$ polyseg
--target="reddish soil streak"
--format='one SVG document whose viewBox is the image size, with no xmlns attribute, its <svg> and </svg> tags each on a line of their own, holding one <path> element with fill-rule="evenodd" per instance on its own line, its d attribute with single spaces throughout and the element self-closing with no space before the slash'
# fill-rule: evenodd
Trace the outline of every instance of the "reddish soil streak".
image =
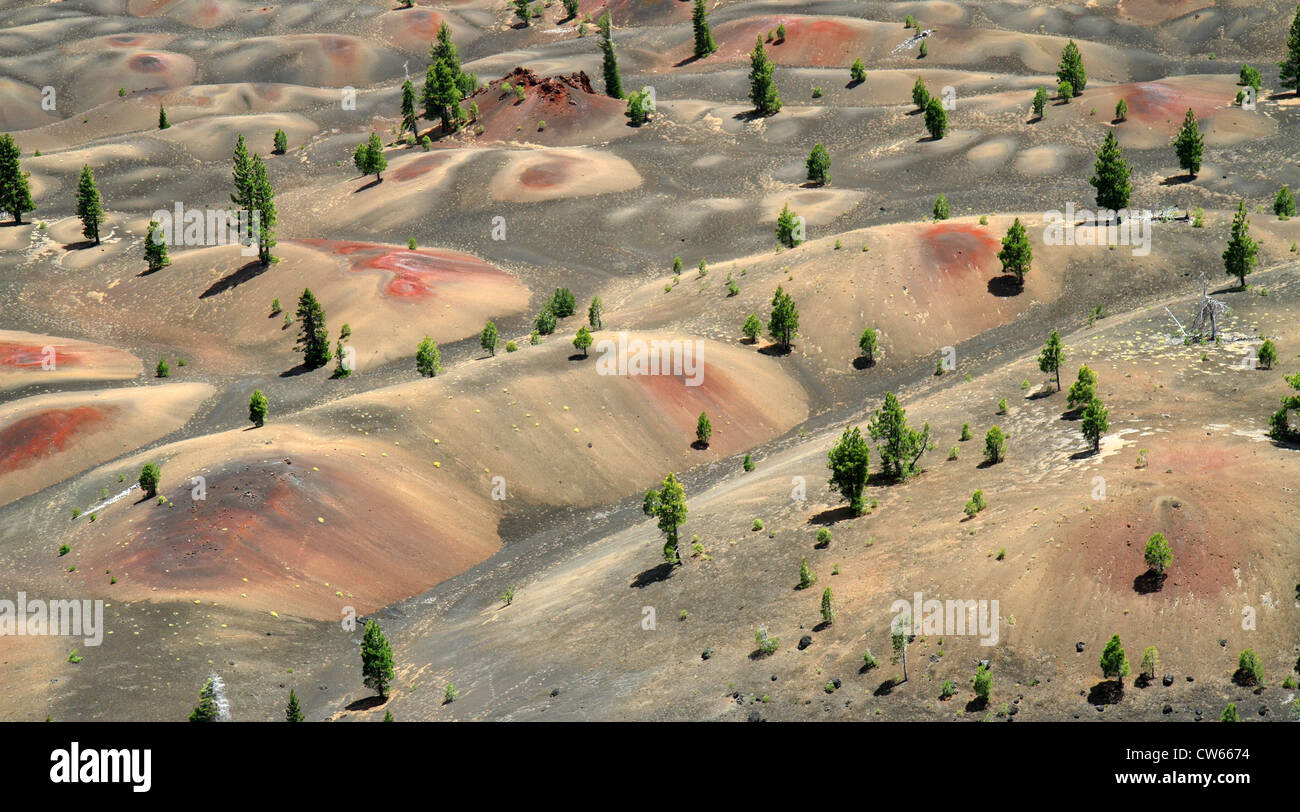
<svg viewBox="0 0 1300 812">
<path fill-rule="evenodd" d="M 928 267 L 937 269 L 940 274 L 954 276 L 978 270 L 983 265 L 995 260 L 1000 244 L 987 228 L 964 224 L 948 223 L 927 226 L 917 238 L 924 248 Z"/>
<path fill-rule="evenodd" d="M 113 407 L 103 408 L 91 406 L 82 406 L 69 409 L 51 409 L 21 419 L 0 430 L 0 472 L 9 473 L 28 466 L 43 458 L 66 450 L 77 436 L 105 422 L 110 411 L 116 411 Z"/>
<path fill-rule="evenodd" d="M 35 346 L 18 344 L 10 342 L 0 342 L 0 366 L 9 367 L 26 368 L 41 367 L 45 359 L 44 348 Z M 83 361 L 79 354 L 68 353 L 55 347 L 54 361 L 58 365 L 80 365 Z"/>
<path fill-rule="evenodd" d="M 376 244 L 315 239 L 299 241 L 339 256 L 356 256 L 349 262 L 349 270 L 353 272 L 376 270 L 392 273 L 394 277 L 383 287 L 386 295 L 401 299 L 426 299 L 436 295 L 436 287 L 441 283 L 460 281 L 469 275 L 475 275 L 481 280 L 503 280 L 509 278 L 508 274 L 472 256 L 450 252 L 392 250 L 385 246 Z"/>
</svg>

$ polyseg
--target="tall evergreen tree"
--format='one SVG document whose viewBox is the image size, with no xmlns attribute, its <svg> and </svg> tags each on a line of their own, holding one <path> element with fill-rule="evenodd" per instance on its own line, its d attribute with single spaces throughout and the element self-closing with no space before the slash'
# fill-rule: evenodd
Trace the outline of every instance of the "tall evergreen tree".
<svg viewBox="0 0 1300 812">
<path fill-rule="evenodd" d="M 808 180 L 823 185 L 829 184 L 831 180 L 829 172 L 831 160 L 828 152 L 821 143 L 816 143 L 813 148 L 806 162 Z"/>
<path fill-rule="evenodd" d="M 301 722 L 305 719 L 301 711 L 297 697 L 292 687 L 285 714 L 287 722 Z"/>
<path fill-rule="evenodd" d="M 1285 56 L 1279 64 L 1279 82 L 1281 86 L 1290 88 L 1298 95 L 1300 95 L 1300 5 L 1298 5 L 1288 33 Z"/>
<path fill-rule="evenodd" d="M 1061 391 L 1060 374 L 1060 369 L 1064 362 L 1066 356 L 1057 330 L 1053 330 L 1049 336 L 1045 347 L 1041 352 L 1038 360 L 1040 371 L 1055 375 L 1058 392 Z"/>
<path fill-rule="evenodd" d="M 1083 411 L 1081 425 L 1081 432 L 1092 446 L 1095 453 L 1100 451 L 1100 439 L 1109 428 L 1108 417 L 1108 411 L 1099 399 L 1094 397 L 1087 405 Z"/>
<path fill-rule="evenodd" d="M 229 198 L 236 208 L 236 216 L 244 215 L 251 224 L 251 214 L 254 209 L 254 189 L 253 168 L 251 159 L 244 136 L 239 134 L 234 152 L 232 172 L 234 191 Z M 240 236 L 241 241 L 246 242 L 254 238 L 250 232 L 244 231 Z"/>
<path fill-rule="evenodd" d="M 648 489 L 643 501 L 643 514 L 658 519 L 657 526 L 666 539 L 663 551 L 666 562 L 670 564 L 681 564 L 678 548 L 678 529 L 685 521 L 688 511 L 684 495 L 684 490 L 673 473 L 669 473 L 663 481 L 659 489 Z"/>
<path fill-rule="evenodd" d="M 803 242 L 803 236 L 799 227 L 800 222 L 796 213 L 792 211 L 786 202 L 778 216 L 776 224 L 776 235 L 779 243 L 789 248 L 795 248 Z"/>
<path fill-rule="evenodd" d="M 1067 396 L 1067 402 L 1070 409 L 1076 409 L 1084 407 L 1095 398 L 1098 379 L 1095 373 L 1084 364 L 1079 370 L 1076 382 L 1071 387 Z"/>
<path fill-rule="evenodd" d="M 1173 145 L 1179 161 L 1180 167 L 1187 171 L 1192 178 L 1196 177 L 1200 169 L 1203 149 L 1203 138 L 1200 133 L 1198 124 L 1194 111 L 1189 108 L 1186 113 L 1184 121 L 1173 141 Z"/>
<path fill-rule="evenodd" d="M 1002 247 L 998 255 L 1004 274 L 1014 274 L 1022 285 L 1025 276 L 1030 269 L 1032 260 L 1032 249 L 1028 239 L 1026 230 L 1017 217 L 1002 240 Z"/>
<path fill-rule="evenodd" d="M 159 114 L 158 129 L 163 130 L 170 128 L 170 124 L 166 114 L 165 109 L 160 103 Z"/>
<path fill-rule="evenodd" d="M 1039 87 L 1034 95 L 1032 105 L 1033 115 L 1038 119 L 1043 119 L 1045 108 L 1048 100 L 1048 94 L 1045 88 Z"/>
<path fill-rule="evenodd" d="M 948 126 L 947 115 L 942 103 L 939 98 L 931 98 L 927 103 L 925 111 L 925 126 L 932 139 L 939 140 L 943 138 L 946 133 Z"/>
<path fill-rule="evenodd" d="M 154 272 L 171 264 L 168 254 L 168 248 L 158 221 L 151 219 L 148 225 L 144 246 L 144 252 L 149 272 Z"/>
<path fill-rule="evenodd" d="M 390 644 L 376 621 L 368 620 L 364 628 L 363 642 L 361 648 L 363 683 L 366 687 L 376 691 L 382 699 L 387 699 L 388 689 L 394 675 L 393 656 Z"/>
<path fill-rule="evenodd" d="M 77 193 L 76 212 L 83 225 L 82 233 L 84 237 L 94 240 L 95 246 L 100 244 L 100 227 L 105 217 L 100 195 L 95 183 L 93 172 L 88 165 L 84 165 L 79 178 Z"/>
<path fill-rule="evenodd" d="M 934 446 L 929 438 L 930 428 L 928 422 L 920 432 L 907 426 L 906 413 L 897 397 L 891 392 L 887 392 L 881 408 L 876 411 L 868 423 L 868 434 L 877 444 L 877 451 L 881 461 L 882 473 L 898 480 L 906 479 L 917 473 L 917 464 L 921 455 Z"/>
<path fill-rule="evenodd" d="M 201 689 L 199 697 L 199 703 L 189 715 L 189 722 L 210 722 L 217 721 L 219 716 L 219 710 L 216 700 L 214 678 L 209 678 Z"/>
<path fill-rule="evenodd" d="M 28 180 L 29 174 L 21 170 L 20 157 L 20 148 L 9 133 L 0 134 L 0 211 L 8 212 L 12 216 L 14 224 L 22 224 L 22 213 L 36 210 L 30 191 Z"/>
<path fill-rule="evenodd" d="M 454 43 L 449 25 L 445 21 L 440 23 L 435 41 L 431 43 L 428 55 L 431 62 L 446 62 L 457 75 L 463 70 L 457 47 Z"/>
<path fill-rule="evenodd" d="M 491 356 L 495 356 L 495 350 L 499 340 L 499 333 L 497 328 L 493 322 L 490 320 L 486 322 L 480 336 L 480 346 L 489 352 Z"/>
<path fill-rule="evenodd" d="M 1130 168 L 1121 151 L 1113 130 L 1108 130 L 1104 142 L 1098 151 L 1094 169 L 1094 175 L 1088 182 L 1096 188 L 1095 200 L 1098 207 L 1117 211 L 1127 207 L 1131 193 Z"/>
<path fill-rule="evenodd" d="M 300 297 L 297 310 L 297 318 L 300 324 L 300 333 L 296 346 L 304 354 L 303 363 L 309 370 L 321 367 L 330 360 L 329 336 L 325 321 L 325 312 L 312 292 L 305 288 Z"/>
<path fill-rule="evenodd" d="M 712 36 L 709 24 L 707 20 L 707 13 L 705 0 L 694 0 L 693 17 L 692 17 L 694 33 L 694 53 L 696 58 L 703 58 L 715 52 L 717 47 Z"/>
<path fill-rule="evenodd" d="M 751 66 L 749 74 L 750 89 L 750 98 L 758 115 L 763 116 L 773 115 L 781 109 L 781 102 L 773 77 L 775 65 L 766 54 L 761 37 L 759 37 L 751 54 Z"/>
<path fill-rule="evenodd" d="M 931 97 L 922 77 L 918 76 L 912 88 L 912 99 L 916 107 L 920 112 L 926 109 Z"/>
<path fill-rule="evenodd" d="M 1257 244 L 1249 235 L 1249 221 L 1246 214 L 1244 199 L 1241 199 L 1233 220 L 1228 243 L 1222 256 L 1227 274 L 1238 277 L 1241 288 L 1246 288 L 1245 277 L 1250 274 L 1257 261 Z"/>
<path fill-rule="evenodd" d="M 623 99 L 624 95 L 614 47 L 612 40 L 612 21 L 609 10 L 607 9 L 597 21 L 601 39 L 602 61 L 606 95 L 612 98 Z"/>
<path fill-rule="evenodd" d="M 269 265 L 274 259 L 270 251 L 277 242 L 274 238 L 277 215 L 274 199 L 274 190 L 267 175 L 266 168 L 260 154 L 254 153 L 251 160 L 252 172 L 252 207 L 258 216 L 256 232 L 259 259 L 262 265 Z"/>
<path fill-rule="evenodd" d="M 799 322 L 799 316 L 797 308 L 791 296 L 783 291 L 782 287 L 778 286 L 773 298 L 771 316 L 768 326 L 769 335 L 786 349 L 790 347 L 791 343 L 797 334 Z"/>
<path fill-rule="evenodd" d="M 445 61 L 438 61 L 427 68 L 424 94 L 425 118 L 431 120 L 436 116 L 441 121 L 443 132 L 451 131 L 454 124 L 465 116 L 459 105 L 463 95 L 457 81 L 457 75 L 455 69 Z"/>
<path fill-rule="evenodd" d="M 409 131 L 416 135 L 418 128 L 418 121 L 415 106 L 415 92 L 413 83 L 409 79 L 404 81 L 401 87 L 401 122 L 399 132 Z"/>
<path fill-rule="evenodd" d="M 1068 82 L 1072 89 L 1072 95 L 1077 96 L 1081 95 L 1086 85 L 1087 79 L 1080 52 L 1072 39 L 1064 48 L 1057 72 L 1058 81 Z"/>
<path fill-rule="evenodd" d="M 832 473 L 828 484 L 838 490 L 843 498 L 849 501 L 850 508 L 854 515 L 861 515 L 866 511 L 863 496 L 869 473 L 869 447 L 859 428 L 854 426 L 846 427 L 839 441 L 828 453 L 828 467 Z"/>
<path fill-rule="evenodd" d="M 1106 644 L 1100 659 L 1100 665 L 1103 675 L 1108 678 L 1117 678 L 1122 686 L 1123 677 L 1130 674 L 1130 668 L 1119 635 L 1115 634 Z"/>
<path fill-rule="evenodd" d="M 603 303 L 599 297 L 593 297 L 588 310 L 588 321 L 591 328 L 595 330 L 603 329 Z"/>
</svg>

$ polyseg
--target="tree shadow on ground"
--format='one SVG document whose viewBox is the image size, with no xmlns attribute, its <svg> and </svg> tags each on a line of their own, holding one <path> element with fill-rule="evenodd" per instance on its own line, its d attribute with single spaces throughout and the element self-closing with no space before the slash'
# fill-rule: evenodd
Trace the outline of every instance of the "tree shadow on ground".
<svg viewBox="0 0 1300 812">
<path fill-rule="evenodd" d="M 828 621 L 823 620 L 813 627 L 812 631 L 818 633 L 823 631 L 831 627 L 832 623 Z"/>
<path fill-rule="evenodd" d="M 792 345 L 785 345 L 778 343 L 774 343 L 761 348 L 759 352 L 766 355 L 777 357 L 783 357 L 789 355 L 793 349 Z"/>
<path fill-rule="evenodd" d="M 1070 460 L 1081 460 L 1093 457 L 1098 456 L 1100 452 L 1093 448 L 1089 448 L 1075 453 L 1070 456 Z"/>
<path fill-rule="evenodd" d="M 672 563 L 665 562 L 653 567 L 652 567 L 638 574 L 630 584 L 630 588 L 641 589 L 652 584 L 664 581 L 671 575 L 675 567 Z"/>
<path fill-rule="evenodd" d="M 63 246 L 64 251 L 70 251 L 83 250 L 89 248 L 95 247 L 97 243 L 92 239 L 86 239 L 81 241 L 65 244 Z"/>
<path fill-rule="evenodd" d="M 860 370 L 869 368 L 876 365 L 875 360 L 869 360 L 864 356 L 858 356 L 853 360 L 852 364 L 855 369 Z"/>
<path fill-rule="evenodd" d="M 353 194 L 358 194 L 374 187 L 382 183 L 382 178 L 378 178 L 354 190 Z"/>
<path fill-rule="evenodd" d="M 218 295 L 256 278 L 269 269 L 270 265 L 264 265 L 256 258 L 230 274 L 215 282 L 199 295 L 200 300 Z"/>
<path fill-rule="evenodd" d="M 1045 389 L 1042 389 L 1029 395 L 1026 399 L 1031 401 L 1035 401 L 1049 397 L 1056 393 L 1055 389 L 1049 386 Z"/>
<path fill-rule="evenodd" d="M 378 695 L 374 695 L 356 700 L 345 707 L 347 711 L 366 711 L 380 706 L 386 703 L 387 699 Z"/>
<path fill-rule="evenodd" d="M 1133 584 L 1134 590 L 1139 594 L 1149 594 L 1160 591 L 1167 576 L 1167 573 L 1162 573 L 1149 569 L 1135 578 Z"/>
<path fill-rule="evenodd" d="M 1022 293 L 1024 289 L 1023 283 L 1015 274 L 1003 274 L 990 279 L 987 285 L 988 292 L 992 295 L 1005 298 L 1016 296 Z"/>
<path fill-rule="evenodd" d="M 1103 680 L 1092 687 L 1087 698 L 1089 705 L 1111 705 L 1119 703 L 1123 699 L 1124 690 L 1121 680 Z"/>
<path fill-rule="evenodd" d="M 892 677 L 882 682 L 873 692 L 873 695 L 878 697 L 887 696 L 891 693 L 894 688 L 903 683 L 897 682 Z"/>
<path fill-rule="evenodd" d="M 809 518 L 807 523 L 811 525 L 832 525 L 841 521 L 845 521 L 855 518 L 854 514 L 850 506 L 846 505 L 827 509 L 815 514 Z"/>
<path fill-rule="evenodd" d="M 968 713 L 977 713 L 982 711 L 987 708 L 988 703 L 987 699 L 981 698 L 977 696 L 968 701 L 965 706 L 964 711 Z"/>
<path fill-rule="evenodd" d="M 1192 182 L 1195 178 L 1189 174 L 1183 174 L 1166 177 L 1161 182 L 1161 186 L 1177 186 Z"/>
<path fill-rule="evenodd" d="M 589 356 L 582 353 L 575 353 L 568 356 L 568 361 L 581 361 L 586 360 Z"/>
</svg>

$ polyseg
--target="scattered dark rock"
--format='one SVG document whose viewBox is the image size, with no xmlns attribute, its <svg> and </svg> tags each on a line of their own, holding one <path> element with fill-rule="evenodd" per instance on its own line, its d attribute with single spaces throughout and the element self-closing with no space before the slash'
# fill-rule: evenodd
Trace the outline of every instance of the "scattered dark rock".
<svg viewBox="0 0 1300 812">
<path fill-rule="evenodd" d="M 763 720 L 759 711 L 757 710 L 752 710 L 748 716 L 747 721 L 750 722 L 762 722 Z"/>
<path fill-rule="evenodd" d="M 986 670 L 990 670 L 990 660 L 986 659 L 979 660 L 979 665 L 985 668 Z"/>
<path fill-rule="evenodd" d="M 1095 707 L 1096 711 L 1100 713 L 1100 712 L 1104 712 L 1105 706 L 1102 704 L 1096 704 Z"/>
<path fill-rule="evenodd" d="M 812 637 L 808 635 L 804 635 L 800 640 L 798 644 L 798 649 L 803 650 L 809 647 L 813 643 Z"/>
<path fill-rule="evenodd" d="M 1162 713 L 1166 715 L 1171 714 L 1174 710 L 1170 704 L 1165 704 L 1162 709 Z"/>
<path fill-rule="evenodd" d="M 1264 717 L 1268 715 L 1269 709 L 1265 706 L 1261 705 L 1258 710 L 1259 716 Z"/>
<path fill-rule="evenodd" d="M 771 675 L 771 681 L 775 682 L 776 681 L 778 680 L 778 676 L 776 674 L 772 674 L 774 675 Z"/>
<path fill-rule="evenodd" d="M 1219 642 L 1220 646 L 1226 648 L 1227 644 L 1227 640 L 1225 639 L 1220 639 Z"/>
<path fill-rule="evenodd" d="M 1162 684 L 1167 687 L 1173 684 L 1174 677 L 1170 674 L 1165 674 L 1162 679 Z"/>
<path fill-rule="evenodd" d="M 1080 653 L 1084 651 L 1084 642 L 1076 642 L 1076 652 Z"/>
<path fill-rule="evenodd" d="M 708 647 L 702 652 L 701 656 L 703 660 L 708 660 L 711 658 L 713 651 L 713 647 Z"/>
<path fill-rule="evenodd" d="M 840 678 L 835 678 L 831 681 L 835 688 L 838 689 L 842 686 L 842 682 Z M 1263 713 L 1263 709 L 1261 709 L 1261 714 Z"/>
<path fill-rule="evenodd" d="M 1194 681 L 1194 678 L 1191 676 L 1187 676 L 1186 679 L 1187 682 L 1190 683 Z"/>
<path fill-rule="evenodd" d="M 550 697 L 557 697 L 560 693 L 560 689 L 557 687 L 553 687 L 550 693 Z"/>
</svg>

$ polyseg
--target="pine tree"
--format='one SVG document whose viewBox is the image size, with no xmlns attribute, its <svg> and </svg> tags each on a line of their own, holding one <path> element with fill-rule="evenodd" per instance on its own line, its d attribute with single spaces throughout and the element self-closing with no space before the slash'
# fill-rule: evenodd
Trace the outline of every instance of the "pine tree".
<svg viewBox="0 0 1300 812">
<path fill-rule="evenodd" d="M 1045 347 L 1041 353 L 1038 360 L 1040 371 L 1055 375 L 1058 392 L 1061 391 L 1060 374 L 1060 369 L 1064 362 L 1066 356 L 1057 330 L 1053 330 L 1048 339 Z"/>
<path fill-rule="evenodd" d="M 1172 561 L 1173 555 L 1165 536 L 1161 533 L 1157 532 L 1149 538 L 1144 551 L 1144 561 L 1150 569 L 1158 574 L 1162 574 Z"/>
<path fill-rule="evenodd" d="M 865 66 L 860 58 L 856 58 L 850 67 L 850 77 L 852 85 L 858 85 L 866 81 L 867 76 Z"/>
<path fill-rule="evenodd" d="M 291 689 L 289 700 L 285 712 L 287 722 L 301 722 L 305 719 L 301 711 L 297 697 L 293 689 Z"/>
<path fill-rule="evenodd" d="M 1127 207 L 1131 193 L 1130 168 L 1121 151 L 1113 130 L 1109 130 L 1102 145 L 1098 151 L 1094 169 L 1094 176 L 1088 181 L 1096 190 L 1096 205 L 1100 208 L 1117 211 Z"/>
<path fill-rule="evenodd" d="M 939 140 L 943 138 L 948 128 L 947 115 L 942 103 L 938 98 L 931 98 L 927 103 L 925 110 L 925 126 L 932 139 Z"/>
<path fill-rule="evenodd" d="M 806 161 L 807 176 L 809 181 L 825 185 L 830 183 L 831 177 L 828 171 L 831 163 L 829 153 L 821 143 L 816 143 Z"/>
<path fill-rule="evenodd" d="M 334 379 L 339 379 L 349 377 L 352 371 L 347 362 L 341 338 L 336 341 L 336 348 L 335 355 L 336 365 L 331 377 Z"/>
<path fill-rule="evenodd" d="M 377 622 L 369 619 L 365 626 L 361 649 L 363 682 L 365 686 L 377 692 L 382 699 L 387 699 L 388 688 L 394 676 L 393 656 L 391 647 Z"/>
<path fill-rule="evenodd" d="M 1125 655 L 1119 635 L 1115 633 L 1105 646 L 1100 661 L 1100 665 L 1103 675 L 1108 678 L 1117 678 L 1122 686 L 1123 677 L 1130 674 L 1130 667 Z"/>
<path fill-rule="evenodd" d="M 870 453 L 868 443 L 857 426 L 846 427 L 839 441 L 828 453 L 828 467 L 832 473 L 828 484 L 839 491 L 842 497 L 849 501 L 850 509 L 855 516 L 865 513 L 865 505 L 863 494 L 868 478 L 868 469 Z"/>
<path fill-rule="evenodd" d="M 1099 452 L 1100 448 L 1099 444 L 1101 436 L 1109 429 L 1108 412 L 1106 408 L 1098 398 L 1094 397 L 1087 405 L 1082 413 L 1081 432 L 1093 447 L 1094 452 Z"/>
<path fill-rule="evenodd" d="M 281 129 L 277 129 L 274 134 L 273 139 L 273 153 L 283 155 L 287 150 L 287 134 Z"/>
<path fill-rule="evenodd" d="M 932 210 L 933 216 L 936 221 L 949 219 L 950 213 L 950 205 L 945 195 L 941 193 L 936 199 Z"/>
<path fill-rule="evenodd" d="M 452 131 L 454 125 L 463 115 L 460 105 L 463 95 L 457 81 L 456 70 L 446 61 L 439 61 L 428 67 L 424 89 L 425 118 L 431 120 L 436 116 L 440 121 L 444 132 Z"/>
<path fill-rule="evenodd" d="M 821 602 L 821 613 L 824 624 L 832 625 L 834 618 L 832 589 L 828 587 L 824 589 Z"/>
<path fill-rule="evenodd" d="M 592 336 L 586 325 L 579 326 L 572 343 L 575 348 L 582 350 L 584 358 L 588 356 L 588 349 L 593 342 Z"/>
<path fill-rule="evenodd" d="M 268 411 L 268 400 L 261 389 L 253 390 L 249 403 L 249 420 L 257 427 L 263 427 Z"/>
<path fill-rule="evenodd" d="M 210 722 L 217 721 L 220 713 L 216 701 L 214 678 L 209 678 L 205 683 L 199 694 L 199 703 L 189 715 L 189 722 Z"/>
<path fill-rule="evenodd" d="M 1114 117 L 1116 121 L 1122 122 L 1127 120 L 1128 106 L 1125 99 L 1122 98 L 1117 101 Z"/>
<path fill-rule="evenodd" d="M 598 330 L 603 329 L 603 303 L 599 297 L 593 297 L 588 309 L 588 323 L 593 330 Z"/>
<path fill-rule="evenodd" d="M 1068 405 L 1071 410 L 1084 407 L 1096 397 L 1097 376 L 1090 368 L 1085 365 L 1080 367 L 1077 379 L 1068 392 Z"/>
<path fill-rule="evenodd" d="M 705 0 L 695 0 L 692 19 L 694 31 L 694 53 L 696 58 L 703 58 L 715 52 L 717 47 L 712 36 L 708 21 Z"/>
<path fill-rule="evenodd" d="M 751 66 L 749 78 L 751 88 L 750 97 L 757 115 L 768 116 L 779 112 L 782 106 L 773 78 L 775 64 L 767 57 L 761 38 L 757 38 L 755 46 L 751 54 Z"/>
<path fill-rule="evenodd" d="M 1285 185 L 1280 188 L 1275 197 L 1274 208 L 1275 215 L 1282 219 L 1288 219 L 1296 214 L 1296 203 L 1294 195 L 1287 185 Z"/>
<path fill-rule="evenodd" d="M 401 123 L 399 132 L 411 131 L 414 135 L 418 130 L 417 117 L 415 107 L 415 92 L 413 83 L 409 79 L 404 81 L 401 87 Z"/>
<path fill-rule="evenodd" d="M 756 314 L 751 313 L 747 317 L 742 326 L 742 333 L 751 344 L 756 342 L 762 330 L 762 325 Z"/>
<path fill-rule="evenodd" d="M 168 254 L 168 249 L 164 235 L 157 220 L 149 220 L 144 246 L 144 251 L 149 273 L 154 272 L 171 264 Z"/>
<path fill-rule="evenodd" d="M 157 496 L 157 489 L 160 483 L 161 472 L 158 463 L 150 462 L 143 465 L 138 479 L 138 483 L 142 491 L 146 497 L 151 498 Z"/>
<path fill-rule="evenodd" d="M 778 242 L 789 248 L 794 248 L 803 242 L 803 238 L 800 220 L 796 214 L 791 211 L 787 202 L 777 217 L 776 232 Z"/>
<path fill-rule="evenodd" d="M 499 333 L 497 328 L 493 322 L 490 320 L 486 322 L 480 336 L 480 344 L 481 348 L 488 351 L 491 356 L 495 356 L 495 352 L 499 339 Z"/>
<path fill-rule="evenodd" d="M 1222 256 L 1227 274 L 1237 276 L 1242 290 L 1246 287 L 1245 277 L 1250 274 L 1257 261 L 1257 244 L 1249 235 L 1249 223 L 1243 198 L 1234 217 L 1227 246 Z"/>
<path fill-rule="evenodd" d="M 1223 712 L 1220 721 L 1223 722 L 1238 722 L 1241 720 L 1235 703 L 1228 703 Z"/>
<path fill-rule="evenodd" d="M 100 194 L 96 186 L 93 172 L 88 165 L 84 165 L 80 173 L 77 192 L 76 212 L 83 225 L 82 233 L 84 237 L 94 240 L 95 245 L 100 245 L 100 236 L 99 231 L 105 215 L 102 207 Z"/>
<path fill-rule="evenodd" d="M 159 112 L 158 127 L 159 130 L 164 130 L 170 128 L 170 124 L 167 117 L 164 107 L 160 104 Z"/>
<path fill-rule="evenodd" d="M 528 27 L 531 23 L 531 17 L 530 0 L 510 0 L 510 3 L 517 18 L 521 21 L 523 26 Z"/>
<path fill-rule="evenodd" d="M 441 362 L 441 354 L 435 342 L 427 334 L 417 347 L 416 360 L 417 371 L 425 377 L 434 377 L 442 371 Z"/>
<path fill-rule="evenodd" d="M 454 73 L 458 75 L 462 73 L 462 66 L 457 47 L 453 41 L 449 25 L 444 20 L 439 26 L 436 39 L 430 46 L 428 56 L 431 62 L 443 62 L 450 66 Z"/>
<path fill-rule="evenodd" d="M 606 95 L 612 98 L 622 99 L 624 96 L 614 46 L 612 40 L 612 20 L 608 8 L 597 21 L 601 37 L 601 48 L 603 56 L 603 71 Z"/>
<path fill-rule="evenodd" d="M 918 111 L 923 111 L 926 109 L 931 97 L 922 77 L 918 76 L 912 88 L 912 100 Z"/>
<path fill-rule="evenodd" d="M 1200 134 L 1198 123 L 1194 111 L 1189 108 L 1186 113 L 1184 121 L 1173 141 L 1173 145 L 1179 161 L 1180 167 L 1189 172 L 1192 178 L 1196 177 L 1200 169 L 1203 149 L 1203 138 Z"/>
<path fill-rule="evenodd" d="M 1064 48 L 1057 72 L 1058 80 L 1069 83 L 1072 89 L 1072 95 L 1077 96 L 1081 95 L 1086 85 L 1086 71 L 1083 65 L 1080 51 L 1072 39 Z"/>
<path fill-rule="evenodd" d="M 930 429 L 928 422 L 920 432 L 907 426 L 906 413 L 896 395 L 887 391 L 881 408 L 874 413 L 867 426 L 869 436 L 877 443 L 877 451 L 880 458 L 882 473 L 897 480 L 904 480 L 918 473 L 918 462 L 921 455 L 934 446 L 929 437 Z"/>
<path fill-rule="evenodd" d="M 878 345 L 878 336 L 877 331 L 873 328 L 866 328 L 861 335 L 859 341 L 859 347 L 863 357 L 868 365 L 874 365 L 875 361 L 875 355 Z"/>
<path fill-rule="evenodd" d="M 244 137 L 241 133 L 237 139 L 233 160 L 233 168 L 232 173 L 235 190 L 229 197 L 236 208 L 236 216 L 246 217 L 251 226 L 251 219 L 254 208 L 253 198 L 254 194 L 253 167 Z M 241 241 L 247 242 L 253 238 L 250 232 L 246 231 L 240 235 Z"/>
<path fill-rule="evenodd" d="M 710 420 L 705 412 L 701 412 L 697 420 L 696 435 L 696 440 L 699 445 L 707 447 L 712 435 L 712 428 Z"/>
<path fill-rule="evenodd" d="M 783 348 L 788 350 L 792 341 L 797 334 L 799 319 L 798 311 L 792 298 L 779 286 L 776 291 L 772 303 L 772 311 L 768 326 L 769 335 L 779 343 Z"/>
<path fill-rule="evenodd" d="M 1036 118 L 1041 120 L 1044 116 L 1045 109 L 1048 99 L 1048 94 L 1045 88 L 1039 86 L 1033 98 L 1033 113 Z"/>
<path fill-rule="evenodd" d="M 316 369 L 321 367 L 331 359 L 324 309 L 310 290 L 305 288 L 300 297 L 296 314 L 300 325 L 300 333 L 296 346 L 304 354 L 303 363 L 308 369 Z"/>
<path fill-rule="evenodd" d="M 1279 64 L 1279 82 L 1281 86 L 1290 88 L 1298 95 L 1300 95 L 1300 5 L 1298 5 L 1295 16 L 1289 29 L 1286 46 L 1286 54 Z"/>
<path fill-rule="evenodd" d="M 20 161 L 20 148 L 10 134 L 0 134 L 0 211 L 8 212 L 12 216 L 14 224 L 22 224 L 22 213 L 36 210 L 30 192 L 28 178 L 30 173 L 22 172 Z"/>
<path fill-rule="evenodd" d="M 1032 249 L 1028 239 L 1026 230 L 1017 217 L 1002 240 L 1002 247 L 997 257 L 1001 261 L 1003 274 L 1014 274 L 1022 286 L 1024 277 L 1031 268 L 1032 256 Z"/>
<path fill-rule="evenodd" d="M 252 208 L 258 215 L 256 227 L 259 259 L 262 265 L 269 265 L 274 259 L 270 251 L 276 243 L 274 238 L 277 215 L 274 199 L 274 190 L 269 180 L 263 160 L 259 154 L 254 153 L 251 160 L 252 180 Z"/>
<path fill-rule="evenodd" d="M 685 521 L 688 511 L 684 496 L 684 490 L 673 473 L 669 473 L 662 483 L 659 489 L 648 489 L 643 501 L 643 514 L 658 519 L 657 526 L 666 539 L 663 553 L 666 561 L 670 564 L 682 564 L 677 551 L 678 545 L 678 529 Z"/>
<path fill-rule="evenodd" d="M 382 142 L 379 136 L 376 132 L 372 132 L 368 140 L 367 147 L 367 166 L 370 171 L 376 174 L 377 180 L 382 181 L 382 171 L 387 168 L 387 163 Z"/>
</svg>

